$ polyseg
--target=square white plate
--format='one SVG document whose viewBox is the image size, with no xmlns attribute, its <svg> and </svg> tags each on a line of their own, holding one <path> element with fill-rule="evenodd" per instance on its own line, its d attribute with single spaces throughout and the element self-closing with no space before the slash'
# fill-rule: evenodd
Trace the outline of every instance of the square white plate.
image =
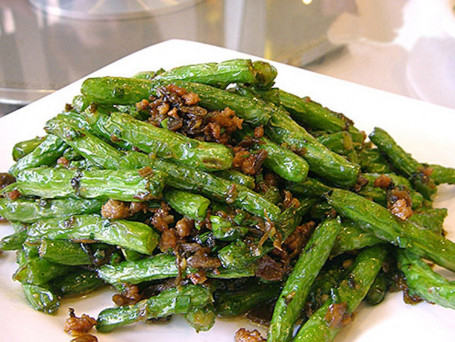
<svg viewBox="0 0 455 342">
<path fill-rule="evenodd" d="M 408 151 L 418 160 L 455 167 L 455 111 L 450 109 L 368 88 L 274 62 L 278 70 L 276 85 L 285 90 L 301 96 L 308 96 L 334 110 L 343 113 L 355 121 L 357 127 L 369 134 L 375 126 L 383 127 Z M 413 306 L 404 304 L 401 293 L 388 294 L 386 301 L 377 307 L 362 307 L 353 323 L 338 335 L 337 341 L 373 342 L 378 341 L 454 341 L 455 311 L 424 303 Z M 65 341 L 71 338 L 62 331 L 68 308 L 73 307 L 78 315 L 86 313 L 96 318 L 101 309 L 113 306 L 109 289 L 80 299 L 63 300 L 58 315 L 51 316 L 34 311 L 25 304 L 19 283 L 12 281 L 11 277 L 16 267 L 14 253 L 7 252 L 0 256 L 0 313 L 1 341 Z M 89 76 L 131 76 L 137 72 L 146 70 L 167 69 L 181 65 L 246 57 L 256 59 L 256 57 L 217 47 L 188 41 L 170 40 L 139 51 L 97 71 Z M 57 114 L 78 94 L 82 79 L 58 91 L 0 119 L 0 171 L 6 172 L 12 164 L 11 151 L 16 142 L 44 134 L 43 128 L 46 121 Z M 211 341 L 215 338 L 217 342 L 233 341 L 233 335 L 239 327 L 253 328 L 248 322 L 241 320 L 219 320 L 209 332 L 196 334 L 181 318 L 177 317 L 169 324 L 150 325 L 138 324 L 106 334 L 95 333 L 102 342 L 121 341 Z M 436 204 L 450 210 L 445 226 L 449 233 L 448 237 L 455 241 L 455 187 L 441 186 Z M 0 228 L 0 237 L 12 233 L 9 226 L 3 224 Z"/>
</svg>

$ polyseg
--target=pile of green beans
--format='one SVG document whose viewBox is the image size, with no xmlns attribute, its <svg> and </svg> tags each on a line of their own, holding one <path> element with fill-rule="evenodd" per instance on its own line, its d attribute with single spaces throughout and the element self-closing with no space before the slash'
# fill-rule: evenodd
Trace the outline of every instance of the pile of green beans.
<svg viewBox="0 0 455 342">
<path fill-rule="evenodd" d="M 47 313 L 56 312 L 65 297 L 85 294 L 107 285 L 120 293 L 134 286 L 145 294 L 135 302 L 104 309 L 97 317 L 97 332 L 109 332 L 121 326 L 181 314 L 196 331 L 207 331 L 212 327 L 217 316 L 230 317 L 248 314 L 261 305 L 274 306 L 266 339 L 271 342 L 302 341 L 332 341 L 363 300 L 371 305 L 379 304 L 400 278 L 410 295 L 455 310 L 455 285 L 431 269 L 425 260 L 455 272 L 455 243 L 444 237 L 444 221 L 448 210 L 432 206 L 438 184 L 455 184 L 455 169 L 414 160 L 383 128 L 376 128 L 368 136 L 343 114 L 337 113 L 306 97 L 297 96 L 275 87 L 276 69 L 267 62 L 237 59 L 216 63 L 197 64 L 137 74 L 132 77 L 87 78 L 71 104 L 46 123 L 44 136 L 17 143 L 12 152 L 15 163 L 8 172 L 16 180 L 10 184 L 0 184 L 0 217 L 12 224 L 15 233 L 1 238 L 0 251 L 16 251 L 18 267 L 12 278 L 22 284 L 25 299 L 32 308 Z M 233 145 L 195 139 L 161 126 L 152 125 L 138 104 L 158 96 L 161 88 L 170 85 L 179 87 L 198 96 L 198 105 L 209 111 L 233 110 L 243 125 L 233 135 L 234 141 L 250 140 L 249 153 L 266 152 L 262 167 L 254 176 L 234 166 Z M 191 222 L 193 230 L 176 242 L 176 248 L 163 249 L 163 237 L 181 221 Z M 180 251 L 196 244 L 215 265 L 208 267 L 196 266 Z M 141 208 L 125 218 L 110 217 L 105 210 L 114 203 Z M 165 206 L 173 220 L 156 222 L 156 217 Z M 256 136 L 256 127 L 265 134 Z"/>
</svg>

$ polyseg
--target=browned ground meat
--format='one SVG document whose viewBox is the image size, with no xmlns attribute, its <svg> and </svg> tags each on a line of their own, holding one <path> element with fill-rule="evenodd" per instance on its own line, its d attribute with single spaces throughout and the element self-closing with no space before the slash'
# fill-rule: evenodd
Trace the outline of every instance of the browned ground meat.
<svg viewBox="0 0 455 342">
<path fill-rule="evenodd" d="M 407 201 L 403 199 L 399 199 L 389 206 L 389 210 L 390 212 L 402 220 L 406 220 L 408 217 L 412 216 L 413 212 L 411 207 L 407 205 Z"/>
<path fill-rule="evenodd" d="M 397 187 L 396 187 L 391 190 L 387 192 L 387 207 L 394 215 L 403 220 L 405 220 L 413 214 L 412 205 L 412 201 L 410 197 L 408 192 Z"/>
<path fill-rule="evenodd" d="M 387 189 L 391 184 L 392 181 L 391 178 L 386 175 L 381 175 L 375 179 L 374 184 L 375 187 L 379 187 L 383 189 Z"/>
<path fill-rule="evenodd" d="M 138 170 L 138 174 L 143 178 L 147 178 L 149 176 L 153 175 L 154 171 L 153 170 L 150 166 L 147 166 L 143 168 Z"/>
<path fill-rule="evenodd" d="M 352 315 L 348 313 L 347 308 L 348 310 L 347 303 L 343 302 L 344 303 L 334 303 L 330 305 L 325 315 L 324 320 L 328 323 L 330 327 L 335 329 L 344 327 L 350 323 L 352 319 Z"/>
<path fill-rule="evenodd" d="M 211 269 L 217 268 L 221 266 L 221 262 L 220 261 L 217 257 L 209 256 L 210 249 L 208 248 L 199 248 L 193 255 L 188 258 L 187 259 L 187 264 L 194 268 Z"/>
<path fill-rule="evenodd" d="M 235 334 L 235 342 L 265 342 L 266 340 L 261 336 L 260 332 L 256 330 L 250 331 L 243 328 L 240 328 Z"/>
<path fill-rule="evenodd" d="M 289 208 L 293 207 L 296 208 L 300 205 L 300 201 L 296 198 L 293 197 L 292 193 L 286 190 L 284 190 L 283 193 L 284 197 L 283 202 L 283 207 L 285 208 Z"/>
<path fill-rule="evenodd" d="M 199 95 L 191 92 L 190 93 L 186 93 L 182 95 L 185 105 L 189 106 L 194 105 L 196 105 L 200 100 Z"/>
<path fill-rule="evenodd" d="M 288 268 L 285 263 L 275 260 L 267 255 L 265 255 L 259 259 L 258 266 L 256 272 L 256 276 L 264 279 L 270 281 L 277 281 L 282 279 L 287 272 Z"/>
<path fill-rule="evenodd" d="M 299 225 L 289 237 L 285 241 L 283 244 L 283 248 L 289 253 L 289 258 L 293 259 L 292 258 L 300 254 L 300 253 L 305 246 L 311 235 L 315 226 L 315 222 L 311 221 L 301 225 Z"/>
<path fill-rule="evenodd" d="M 170 208 L 165 202 L 161 202 L 161 204 L 160 208 L 156 209 L 153 210 L 154 214 L 152 218 L 151 222 L 154 227 L 160 231 L 164 231 L 164 230 L 168 229 L 169 225 L 170 224 L 174 222 L 174 216 L 170 214 Z"/>
<path fill-rule="evenodd" d="M 196 285 L 196 284 L 200 284 L 204 283 L 207 279 L 207 278 L 204 271 L 199 271 L 195 273 L 190 273 L 188 276 L 192 283 Z"/>
<path fill-rule="evenodd" d="M 162 231 L 161 234 L 159 245 L 160 250 L 163 252 L 167 252 L 170 250 L 175 250 L 177 247 L 178 241 L 178 237 L 175 229 L 173 228 L 167 228 Z"/>
<path fill-rule="evenodd" d="M 278 185 L 277 176 L 275 174 L 268 172 L 269 173 L 265 173 L 263 177 L 265 184 L 269 186 L 276 186 Z"/>
<path fill-rule="evenodd" d="M 238 169 L 245 174 L 254 175 L 258 174 L 262 169 L 262 165 L 267 157 L 267 152 L 261 149 L 256 151 L 253 153 L 242 147 L 235 147 L 234 150 L 235 153 L 233 161 L 233 167 Z"/>
<path fill-rule="evenodd" d="M 104 218 L 113 219 L 123 219 L 128 217 L 131 216 L 129 203 L 111 199 L 103 205 L 101 209 L 101 214 Z"/>
<path fill-rule="evenodd" d="M 429 183 L 431 178 L 432 177 L 430 177 L 433 172 L 433 169 L 429 167 L 423 167 L 423 168 L 419 170 L 421 177 L 422 181 L 425 183 Z"/>
<path fill-rule="evenodd" d="M 254 130 L 254 137 L 257 139 L 259 139 L 263 137 L 264 135 L 264 129 L 262 125 L 257 127 Z"/>
<path fill-rule="evenodd" d="M 57 161 L 57 164 L 61 166 L 66 167 L 70 164 L 70 161 L 66 158 L 64 156 L 60 157 Z"/>
<path fill-rule="evenodd" d="M 180 246 L 182 251 L 185 253 L 194 253 L 198 251 L 199 249 L 204 248 L 200 244 L 196 243 L 182 243 Z"/>
<path fill-rule="evenodd" d="M 112 299 L 116 305 L 121 306 L 130 305 L 135 304 L 142 299 L 142 296 L 140 295 L 138 287 L 135 285 L 128 285 L 127 284 L 120 294 L 117 294 L 113 295 Z"/>
<path fill-rule="evenodd" d="M 72 338 L 70 342 L 98 342 L 98 338 L 93 335 L 89 334 L 83 334 L 73 339 Z"/>
<path fill-rule="evenodd" d="M 87 333 L 96 323 L 96 319 L 84 314 L 80 317 L 76 316 L 73 309 L 69 308 L 69 317 L 66 321 L 64 328 L 64 331 L 74 336 Z"/>
<path fill-rule="evenodd" d="M 359 176 L 356 183 L 353 188 L 354 191 L 357 192 L 361 191 L 364 186 L 368 184 L 368 180 L 365 178 L 361 176 Z"/>
<path fill-rule="evenodd" d="M 15 190 L 8 192 L 4 195 L 7 197 L 12 201 L 16 200 L 17 199 L 21 196 L 21 194 L 18 190 Z"/>
<path fill-rule="evenodd" d="M 177 233 L 180 238 L 184 238 L 190 235 L 191 235 L 192 231 L 194 227 L 194 221 L 188 218 L 184 217 L 178 221 L 177 222 L 175 226 Z"/>
<path fill-rule="evenodd" d="M 198 105 L 200 99 L 198 95 L 174 85 L 157 88 L 157 96 L 151 96 L 149 100 L 143 100 L 136 104 L 136 108 L 140 111 L 146 112 L 150 115 L 148 121 L 155 126 L 162 126 L 163 121 L 166 120 L 166 127 L 171 130 L 199 140 L 217 142 L 223 144 L 228 144 L 234 131 L 242 127 L 243 120 L 237 117 L 232 109 L 226 108 L 221 111 L 214 111 L 210 112 Z"/>
<path fill-rule="evenodd" d="M 0 173 L 0 190 L 9 185 L 16 182 L 15 178 L 11 175 L 8 173 Z"/>
<path fill-rule="evenodd" d="M 131 202 L 129 206 L 129 209 L 131 214 L 135 214 L 142 211 L 144 213 L 148 211 L 149 207 L 147 203 L 145 202 Z"/>
<path fill-rule="evenodd" d="M 243 119 L 238 118 L 235 114 L 235 112 L 228 108 L 227 108 L 220 112 L 217 111 L 209 113 L 207 117 L 209 122 L 207 124 L 206 128 L 204 128 L 205 140 L 208 141 L 213 141 L 227 145 L 230 141 L 231 134 L 237 130 L 242 128 Z"/>
</svg>

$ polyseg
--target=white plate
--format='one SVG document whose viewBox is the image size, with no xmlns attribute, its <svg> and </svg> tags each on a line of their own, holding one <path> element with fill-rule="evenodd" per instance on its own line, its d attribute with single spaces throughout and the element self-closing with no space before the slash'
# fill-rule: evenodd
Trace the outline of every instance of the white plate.
<svg viewBox="0 0 455 342">
<path fill-rule="evenodd" d="M 302 96 L 309 96 L 334 110 L 344 113 L 354 120 L 357 126 L 369 133 L 375 125 L 386 129 L 405 148 L 421 161 L 444 164 L 455 168 L 455 111 L 442 107 L 372 89 L 281 64 L 273 63 L 278 69 L 277 87 Z M 401 293 L 389 294 L 385 302 L 376 307 L 362 307 L 353 323 L 340 334 L 337 341 L 437 341 L 454 341 L 455 311 L 423 303 L 414 306 L 403 304 Z M 23 298 L 19 284 L 10 280 L 16 266 L 13 253 L 4 253 L 0 258 L 0 313 L 1 341 L 63 341 L 71 339 L 62 330 L 69 306 L 75 308 L 77 314 L 87 313 L 95 317 L 104 308 L 113 306 L 108 290 L 80 300 L 64 300 L 57 316 L 49 316 L 35 311 L 28 307 Z M 93 76 L 117 75 L 130 76 L 139 71 L 157 69 L 161 67 L 166 69 L 180 65 L 242 57 L 255 57 L 216 47 L 187 41 L 171 40 L 144 49 L 95 72 Z M 56 115 L 78 93 L 82 81 L 78 81 L 5 117 L 0 119 L 0 170 L 6 171 L 13 162 L 11 158 L 11 149 L 16 142 L 43 134 L 42 128 L 46 120 Z M 197 334 L 180 318 L 176 318 L 168 325 L 150 325 L 138 324 L 106 334 L 96 334 L 102 342 L 123 341 L 211 341 L 215 338 L 217 342 L 233 341 L 234 332 L 241 326 L 252 328 L 246 321 L 218 321 L 210 332 Z M 441 187 L 437 205 L 449 208 L 449 216 L 446 222 L 449 238 L 455 239 L 455 187 Z M 0 236 L 11 233 L 8 226 L 1 226 Z"/>
</svg>

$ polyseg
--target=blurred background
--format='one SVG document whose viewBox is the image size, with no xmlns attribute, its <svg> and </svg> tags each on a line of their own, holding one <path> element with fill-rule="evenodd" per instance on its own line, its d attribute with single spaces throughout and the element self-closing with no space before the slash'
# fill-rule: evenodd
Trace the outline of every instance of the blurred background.
<svg viewBox="0 0 455 342">
<path fill-rule="evenodd" d="M 192 40 L 237 50 L 394 93 L 419 99 L 455 109 L 455 21 L 454 10 L 455 0 L 256 0 L 1 0 L 0 5 L 0 116 L 5 115 L 80 78 L 122 57 L 153 44 L 174 38 Z"/>
</svg>

